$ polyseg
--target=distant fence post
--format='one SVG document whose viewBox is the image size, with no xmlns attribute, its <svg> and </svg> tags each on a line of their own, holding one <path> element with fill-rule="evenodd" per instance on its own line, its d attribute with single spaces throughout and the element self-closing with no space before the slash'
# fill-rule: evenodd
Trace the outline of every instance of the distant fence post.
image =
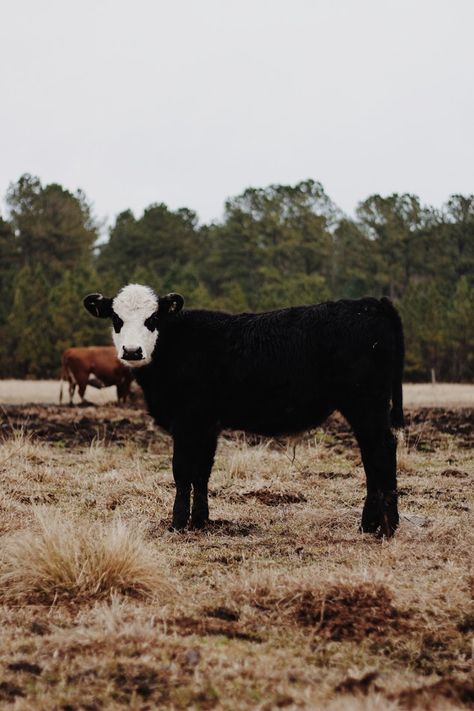
<svg viewBox="0 0 474 711">
<path fill-rule="evenodd" d="M 431 380 L 432 384 L 436 384 L 436 376 L 435 369 L 433 368 L 431 368 Z"/>
</svg>

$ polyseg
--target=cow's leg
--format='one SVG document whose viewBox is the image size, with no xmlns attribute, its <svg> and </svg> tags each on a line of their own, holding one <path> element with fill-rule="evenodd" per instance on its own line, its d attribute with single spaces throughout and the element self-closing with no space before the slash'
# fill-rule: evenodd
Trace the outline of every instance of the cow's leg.
<svg viewBox="0 0 474 711">
<path fill-rule="evenodd" d="M 217 429 L 201 430 L 196 422 L 193 429 L 189 428 L 180 429 L 174 433 L 173 472 L 176 488 L 176 495 L 173 510 L 173 517 L 172 528 L 182 530 L 188 523 L 191 507 L 191 487 L 193 490 L 193 503 L 191 517 L 191 524 L 193 528 L 202 528 L 209 519 L 208 498 L 208 482 L 213 464 L 217 441 Z"/>
<path fill-rule="evenodd" d="M 79 395 L 81 399 L 81 405 L 90 405 L 93 403 L 88 402 L 85 398 L 85 393 L 88 383 L 88 374 L 81 374 L 81 377 L 77 377 L 78 391 Z"/>
<path fill-rule="evenodd" d="M 209 519 L 208 492 L 208 484 L 214 460 L 217 443 L 217 432 L 213 428 L 199 443 L 199 455 L 197 461 L 197 465 L 193 479 L 193 503 L 191 517 L 191 526 L 198 529 L 204 527 Z"/>
<path fill-rule="evenodd" d="M 126 382 L 123 382 L 116 385 L 117 395 L 117 400 L 118 404 L 126 404 L 127 392 L 127 386 Z"/>
<path fill-rule="evenodd" d="M 367 495 L 363 510 L 360 528 L 364 532 L 378 532 L 389 538 L 395 531 L 399 522 L 397 503 L 396 446 L 396 440 L 390 428 L 389 422 L 388 407 L 382 411 L 374 410 L 368 405 L 356 414 L 352 413 L 346 416 L 353 428 L 359 445 L 367 481 Z"/>
<path fill-rule="evenodd" d="M 72 406 L 73 404 L 73 399 L 76 386 L 76 384 L 72 379 L 70 380 L 69 381 L 69 396 L 70 400 L 69 405 Z"/>
<path fill-rule="evenodd" d="M 361 523 L 361 530 L 365 532 L 375 532 L 380 528 L 380 533 L 388 537 L 394 534 L 399 522 L 397 503 L 396 454 L 396 440 L 389 427 L 369 435 L 362 435 L 358 437 L 363 462 L 367 477 L 367 496 L 363 511 Z"/>
</svg>

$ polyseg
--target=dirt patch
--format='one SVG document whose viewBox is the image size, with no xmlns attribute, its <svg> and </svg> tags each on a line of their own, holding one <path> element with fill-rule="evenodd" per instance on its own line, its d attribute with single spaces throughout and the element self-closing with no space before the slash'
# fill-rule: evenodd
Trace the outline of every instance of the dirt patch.
<svg viewBox="0 0 474 711">
<path fill-rule="evenodd" d="M 336 692 L 348 694 L 360 693 L 364 695 L 367 695 L 374 681 L 379 678 L 379 672 L 374 670 L 366 673 L 360 677 L 355 677 L 349 676 L 341 682 L 334 688 Z"/>
<path fill-rule="evenodd" d="M 115 689 L 112 695 L 117 701 L 129 703 L 133 696 L 138 696 L 145 700 L 153 696 L 153 701 L 164 703 L 169 701 L 170 693 L 169 687 L 170 681 L 164 669 L 160 674 L 160 671 L 142 664 L 135 667 L 126 666 L 120 664 L 114 672 L 112 678 L 115 685 Z"/>
<path fill-rule="evenodd" d="M 13 702 L 16 697 L 25 697 L 25 692 L 21 688 L 14 684 L 8 681 L 2 681 L 0 684 L 0 700 L 9 702 Z"/>
<path fill-rule="evenodd" d="M 240 613 L 227 607 L 221 606 L 222 607 L 213 608 L 205 610 L 206 616 L 223 620 L 228 621 L 238 621 L 240 617 Z"/>
<path fill-rule="evenodd" d="M 22 429 L 36 439 L 56 443 L 66 447 L 90 443 L 97 440 L 122 444 L 131 441 L 144 446 L 161 438 L 170 441 L 160 430 L 153 426 L 151 418 L 141 409 L 106 404 L 92 407 L 76 407 L 49 405 L 5 405 L 0 408 L 0 437 L 7 437 L 15 430 Z M 406 419 L 411 441 L 416 448 L 422 451 L 430 451 L 438 445 L 446 435 L 453 435 L 462 447 L 470 447 L 474 430 L 474 408 L 447 409 L 431 407 L 406 410 Z M 356 447 L 355 439 L 347 422 L 339 414 L 333 414 L 318 431 L 325 445 L 337 452 L 347 452 L 348 448 Z M 266 440 L 260 436 L 245 435 L 246 444 L 258 444 Z M 242 433 L 224 432 L 224 436 L 229 439 L 242 438 Z M 346 476 L 338 472 L 329 472 L 327 478 Z M 281 443 L 275 440 L 275 447 L 281 448 Z"/>
<path fill-rule="evenodd" d="M 178 633 L 184 635 L 196 634 L 202 636 L 223 636 L 229 639 L 238 639 L 258 643 L 262 643 L 262 638 L 258 635 L 244 630 L 233 621 L 229 621 L 203 618 L 197 619 L 190 617 L 181 617 L 175 619 L 173 622 Z"/>
<path fill-rule="evenodd" d="M 264 505 L 273 507 L 287 504 L 302 503 L 306 502 L 307 500 L 305 496 L 301 494 L 283 493 L 273 492 L 266 490 L 257 490 L 255 491 L 247 492 L 242 496 L 254 498 Z"/>
<path fill-rule="evenodd" d="M 153 426 L 151 419 L 145 412 L 136 409 L 105 405 L 100 407 L 68 407 L 32 405 L 28 406 L 1 406 L 0 411 L 0 438 L 7 438 L 15 431 L 21 430 L 33 438 L 67 447 L 90 444 L 95 441 L 124 444 L 130 441 L 146 447 L 151 442 L 168 439 L 162 432 Z"/>
<path fill-rule="evenodd" d="M 430 708 L 430 702 L 436 698 L 442 697 L 456 703 L 464 705 L 472 708 L 474 701 L 474 678 L 462 680 L 450 678 L 445 678 L 433 684 L 425 685 L 415 688 L 409 688 L 404 690 L 397 695 L 388 695 L 389 700 L 395 700 L 405 708 L 410 709 L 421 708 Z"/>
<path fill-rule="evenodd" d="M 214 520 L 210 520 L 202 531 L 205 532 L 215 533 L 232 537 L 237 536 L 246 537 L 259 532 L 259 528 L 256 524 L 235 522 L 223 519 L 218 519 Z"/>
<path fill-rule="evenodd" d="M 457 478 L 469 478 L 469 474 L 466 472 L 458 470 L 458 469 L 457 469 L 450 468 L 446 469 L 441 472 L 441 476 Z"/>
<path fill-rule="evenodd" d="M 385 636 L 388 630 L 400 627 L 406 627 L 402 622 L 402 618 L 399 611 L 393 604 L 391 593 L 384 585 L 376 585 L 362 584 L 356 587 L 334 586 L 322 594 L 318 592 L 305 591 L 295 607 L 295 618 L 299 624 L 317 627 L 318 634 L 335 641 L 346 640 L 361 641 L 369 636 L 381 638 Z"/>
<path fill-rule="evenodd" d="M 411 410 L 406 413 L 406 420 L 411 439 L 419 450 L 429 451 L 428 446 L 436 447 L 442 439 L 441 435 L 450 435 L 455 437 L 460 447 L 471 447 L 474 430 L 474 409 L 470 408 L 451 409 L 445 408 L 420 408 Z"/>
<path fill-rule="evenodd" d="M 42 669 L 39 665 L 30 662 L 26 660 L 21 660 L 19 661 L 8 664 L 8 669 L 12 671 L 19 672 L 25 672 L 34 675 L 39 675 L 42 673 Z"/>
<path fill-rule="evenodd" d="M 354 475 L 350 472 L 321 471 L 323 472 L 313 472 L 314 476 L 324 479 L 348 479 Z"/>
<path fill-rule="evenodd" d="M 335 641 L 342 641 L 346 640 L 359 642 L 369 637 L 376 639 L 383 639 L 391 632 L 406 633 L 410 628 L 407 611 L 400 611 L 394 605 L 392 595 L 388 588 L 382 584 L 363 583 L 355 585 L 332 585 L 326 588 L 289 589 L 285 595 L 276 597 L 271 588 L 263 587 L 254 589 L 244 600 L 271 617 L 285 618 L 289 621 L 305 627 L 311 627 L 318 636 Z"/>
</svg>

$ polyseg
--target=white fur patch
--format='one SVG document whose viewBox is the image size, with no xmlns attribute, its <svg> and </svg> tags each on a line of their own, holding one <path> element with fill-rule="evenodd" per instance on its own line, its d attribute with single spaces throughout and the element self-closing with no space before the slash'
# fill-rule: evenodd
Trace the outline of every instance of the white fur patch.
<svg viewBox="0 0 474 711">
<path fill-rule="evenodd" d="M 145 320 L 158 310 L 158 298 L 151 288 L 137 284 L 130 284 L 121 289 L 113 301 L 112 307 L 115 314 L 124 322 L 119 334 L 113 330 L 113 338 L 119 359 L 131 367 L 140 367 L 149 363 L 158 337 L 158 331 L 150 331 L 145 325 Z M 124 348 L 129 351 L 142 348 L 143 359 L 134 361 L 123 360 Z"/>
</svg>

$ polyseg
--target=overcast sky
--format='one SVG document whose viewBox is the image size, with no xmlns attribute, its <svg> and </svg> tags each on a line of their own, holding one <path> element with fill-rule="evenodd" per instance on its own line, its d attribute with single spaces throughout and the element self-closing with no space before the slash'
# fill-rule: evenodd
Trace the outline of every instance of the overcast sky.
<svg viewBox="0 0 474 711">
<path fill-rule="evenodd" d="M 360 200 L 372 193 L 415 192 L 426 202 L 439 206 L 453 192 L 474 192 L 474 0 L 130 0 L 5 0 L 0 3 L 0 194 L 25 171 L 39 176 L 43 182 L 59 182 L 71 190 L 81 187 L 94 204 L 97 216 L 112 222 L 117 213 L 129 207 L 139 214 L 147 204 L 163 201 L 173 208 L 185 206 L 195 209 L 203 222 L 221 217 L 224 200 L 250 186 L 295 182 L 310 177 L 322 182 L 330 197 L 350 214 Z"/>
</svg>

